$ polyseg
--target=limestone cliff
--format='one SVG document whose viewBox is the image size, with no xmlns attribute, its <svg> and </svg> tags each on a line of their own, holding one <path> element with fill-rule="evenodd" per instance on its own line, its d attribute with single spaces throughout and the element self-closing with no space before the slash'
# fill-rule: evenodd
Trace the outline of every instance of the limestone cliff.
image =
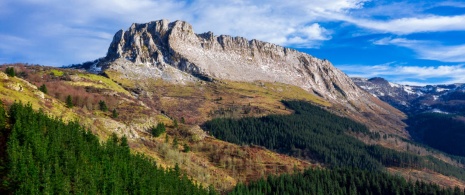
<svg viewBox="0 0 465 195">
<path fill-rule="evenodd" d="M 106 57 L 95 62 L 94 68 L 105 70 L 110 69 L 115 70 L 132 79 L 159 78 L 179 83 L 201 80 L 211 81 L 215 80 L 258 81 L 279 82 L 298 86 L 327 100 L 345 110 L 345 115 L 369 124 L 372 129 L 393 132 L 407 136 L 403 130 L 402 113 L 357 87 L 348 76 L 336 68 L 328 60 L 321 60 L 299 51 L 256 40 L 250 40 L 240 37 L 233 37 L 225 35 L 216 36 L 209 32 L 201 34 L 195 34 L 191 25 L 183 21 L 168 22 L 166 19 L 142 24 L 133 24 L 127 31 L 121 30 L 116 33 L 110 46 Z"/>
</svg>

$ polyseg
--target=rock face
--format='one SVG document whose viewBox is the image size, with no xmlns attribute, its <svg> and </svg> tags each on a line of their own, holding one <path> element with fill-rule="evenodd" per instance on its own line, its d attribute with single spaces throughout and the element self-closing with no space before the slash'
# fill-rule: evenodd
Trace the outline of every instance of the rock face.
<svg viewBox="0 0 465 195">
<path fill-rule="evenodd" d="M 360 78 L 352 78 L 355 84 L 373 95 L 406 113 L 411 115 L 427 112 L 436 112 L 460 114 L 465 112 L 465 84 L 436 85 L 416 86 L 403 85 L 389 82 L 382 78 L 377 77 L 372 79 Z"/>
<path fill-rule="evenodd" d="M 176 82 L 186 82 L 198 80 L 229 80 L 250 82 L 259 80 L 273 82 L 279 82 L 298 86 L 348 110 L 349 114 L 357 118 L 362 122 L 373 121 L 374 126 L 402 131 L 402 113 L 375 98 L 355 85 L 349 77 L 334 67 L 328 60 L 321 60 L 304 53 L 295 50 L 256 40 L 250 40 L 240 37 L 233 37 L 225 35 L 216 36 L 209 32 L 201 34 L 195 34 L 191 25 L 182 21 L 168 22 L 166 19 L 142 24 L 134 24 L 126 31 L 121 30 L 116 33 L 105 58 L 97 60 L 87 68 L 94 70 L 115 70 L 132 79 L 159 78 Z"/>
</svg>

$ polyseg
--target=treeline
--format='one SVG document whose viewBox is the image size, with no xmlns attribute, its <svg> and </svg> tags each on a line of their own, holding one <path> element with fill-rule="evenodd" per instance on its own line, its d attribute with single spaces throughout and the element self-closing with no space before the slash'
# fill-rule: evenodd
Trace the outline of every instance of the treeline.
<svg viewBox="0 0 465 195">
<path fill-rule="evenodd" d="M 424 157 L 404 152 L 400 152 L 375 145 L 367 145 L 346 133 L 351 132 L 362 133 L 377 137 L 377 134 L 371 134 L 366 127 L 349 119 L 338 116 L 305 102 L 299 101 L 284 101 L 283 103 L 289 108 L 296 112 L 291 115 L 273 115 L 256 118 L 249 118 L 235 119 L 219 118 L 206 122 L 203 126 L 206 130 L 210 131 L 214 136 L 220 139 L 238 144 L 248 144 L 259 145 L 278 152 L 291 155 L 309 160 L 315 160 L 333 168 L 354 168 L 368 170 L 384 170 L 385 166 L 413 168 L 426 168 L 437 171 L 446 175 L 455 177 L 465 180 L 465 170 L 448 164 L 430 157 Z"/>
<path fill-rule="evenodd" d="M 407 129 L 417 140 L 431 147 L 445 152 L 454 155 L 465 156 L 465 121 L 457 119 L 460 118 L 455 115 L 451 115 L 435 113 L 426 113 L 412 116 L 406 121 L 409 126 Z"/>
<path fill-rule="evenodd" d="M 308 169 L 302 173 L 286 174 L 278 176 L 268 176 L 267 178 L 252 182 L 247 185 L 241 184 L 237 185 L 230 194 L 292 194 L 296 195 L 301 194 L 326 195 L 326 194 L 337 195 L 342 195 L 346 194 L 353 195 L 376 195 L 383 194 L 387 195 L 412 194 L 425 194 L 460 195 L 465 193 L 459 188 L 443 188 L 435 184 L 430 184 L 423 182 L 407 182 L 404 178 L 397 176 L 393 176 L 383 172 L 352 169 L 338 169 L 334 170 L 320 169 Z"/>
<path fill-rule="evenodd" d="M 208 190 L 192 182 L 186 175 L 182 174 L 177 166 L 172 169 L 164 169 L 157 166 L 155 162 L 139 154 L 135 155 L 131 154 L 126 137 L 119 138 L 114 134 L 106 142 L 101 144 L 98 138 L 85 129 L 76 122 L 65 123 L 59 120 L 50 118 L 42 112 L 34 112 L 30 104 L 25 106 L 20 103 L 14 103 L 9 110 L 9 117 L 6 117 L 5 111 L 0 104 L 0 120 L 1 140 L 7 140 L 6 147 L 0 149 L 2 154 L 0 164 L 1 181 L 0 192 L 4 194 L 208 194 Z"/>
</svg>

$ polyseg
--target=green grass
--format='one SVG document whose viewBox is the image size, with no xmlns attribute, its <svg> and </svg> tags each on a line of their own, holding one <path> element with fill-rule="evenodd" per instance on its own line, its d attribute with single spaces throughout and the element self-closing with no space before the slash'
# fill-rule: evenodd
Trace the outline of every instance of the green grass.
<svg viewBox="0 0 465 195">
<path fill-rule="evenodd" d="M 130 94 L 129 92 L 119 85 L 110 79 L 99 75 L 91 74 L 79 74 L 79 76 L 88 80 L 92 81 L 92 83 L 86 82 L 72 82 L 76 84 L 74 85 L 92 86 L 98 88 L 104 88 L 108 89 L 121 93 L 125 94 L 129 96 Z"/>
</svg>

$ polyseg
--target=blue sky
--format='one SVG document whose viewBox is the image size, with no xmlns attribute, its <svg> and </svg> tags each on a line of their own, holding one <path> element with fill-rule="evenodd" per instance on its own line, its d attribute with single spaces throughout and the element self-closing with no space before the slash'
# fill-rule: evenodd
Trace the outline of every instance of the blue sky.
<svg viewBox="0 0 465 195">
<path fill-rule="evenodd" d="M 120 29 L 126 29 L 133 23 L 143 23 L 159 19 L 184 20 L 192 24 L 196 33 L 211 31 L 217 35 L 224 34 L 262 40 L 293 48 L 320 58 L 327 59 L 350 76 L 369 77 L 379 76 L 398 83 L 417 85 L 452 83 L 465 83 L 465 0 L 398 1 L 394 0 L 271 0 L 217 0 L 213 1 L 201 0 L 178 1 L 172 0 L 9 0 L 0 0 L 0 64 L 18 62 L 55 66 L 75 64 L 96 59 L 104 56 L 115 32 Z"/>
</svg>

